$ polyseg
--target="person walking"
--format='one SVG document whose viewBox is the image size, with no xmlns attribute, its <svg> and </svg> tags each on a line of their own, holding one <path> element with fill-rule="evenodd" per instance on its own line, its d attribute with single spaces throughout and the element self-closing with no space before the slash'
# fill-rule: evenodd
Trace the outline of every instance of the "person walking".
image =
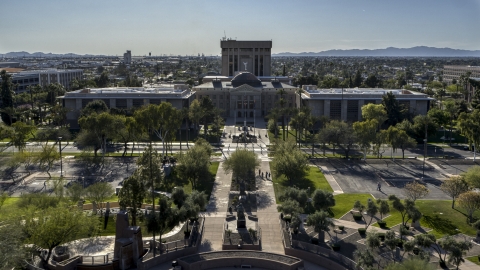
<svg viewBox="0 0 480 270">
<path fill-rule="evenodd" d="M 259 174 L 258 172 L 259 176 L 261 174 L 261 170 L 259 168 Z"/>
<path fill-rule="evenodd" d="M 381 191 L 381 185 L 382 184 L 378 183 L 377 188 L 378 191 Z"/>
<path fill-rule="evenodd" d="M 264 176 L 264 175 L 263 171 L 261 174 L 262 180 Z"/>
</svg>

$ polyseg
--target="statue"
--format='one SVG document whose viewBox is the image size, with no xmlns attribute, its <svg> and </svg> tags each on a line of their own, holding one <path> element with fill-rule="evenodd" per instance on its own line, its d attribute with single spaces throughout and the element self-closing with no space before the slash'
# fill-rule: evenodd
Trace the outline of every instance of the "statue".
<svg viewBox="0 0 480 270">
<path fill-rule="evenodd" d="M 248 62 L 243 62 L 243 63 L 245 67 L 245 71 L 247 71 L 247 66 Z"/>
<path fill-rule="evenodd" d="M 237 207 L 237 215 L 238 219 L 245 219 L 244 208 L 242 204 L 243 203 L 239 203 Z"/>
</svg>

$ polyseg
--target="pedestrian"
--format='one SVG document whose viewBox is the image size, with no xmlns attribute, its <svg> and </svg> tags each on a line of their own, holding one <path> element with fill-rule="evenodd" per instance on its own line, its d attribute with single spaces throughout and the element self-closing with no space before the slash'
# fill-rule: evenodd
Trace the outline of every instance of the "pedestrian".
<svg viewBox="0 0 480 270">
<path fill-rule="evenodd" d="M 259 176 L 261 174 L 261 170 L 259 168 Z"/>
<path fill-rule="evenodd" d="M 377 190 L 380 191 L 381 191 L 381 185 L 382 184 L 378 183 Z"/>
<path fill-rule="evenodd" d="M 261 174 L 262 180 L 264 176 L 264 175 L 263 171 Z"/>
</svg>

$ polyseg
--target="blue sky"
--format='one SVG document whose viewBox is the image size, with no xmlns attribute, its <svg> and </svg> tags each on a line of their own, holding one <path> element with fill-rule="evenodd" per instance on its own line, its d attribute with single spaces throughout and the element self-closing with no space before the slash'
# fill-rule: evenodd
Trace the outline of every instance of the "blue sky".
<svg viewBox="0 0 480 270">
<path fill-rule="evenodd" d="M 273 52 L 314 52 L 332 49 L 371 49 L 391 47 L 404 48 L 418 46 L 447 47 L 474 50 L 480 49 L 480 0 L 289 0 L 225 1 L 215 0 L 206 1 L 102 0 L 0 0 L 0 53 L 15 51 L 66 53 L 122 55 L 129 48 L 134 55 L 157 54 L 194 54 L 201 53 L 216 55 L 220 53 L 219 41 L 224 35 L 241 40 L 273 40 Z"/>
</svg>

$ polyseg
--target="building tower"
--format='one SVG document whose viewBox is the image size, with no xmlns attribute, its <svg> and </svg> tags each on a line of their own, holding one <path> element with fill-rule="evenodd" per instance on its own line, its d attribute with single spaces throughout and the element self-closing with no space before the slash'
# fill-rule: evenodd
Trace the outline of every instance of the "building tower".
<svg viewBox="0 0 480 270">
<path fill-rule="evenodd" d="M 131 55 L 131 51 L 129 50 L 128 49 L 126 53 L 124 53 L 124 63 L 130 65 L 131 63 L 132 58 Z"/>
<path fill-rule="evenodd" d="M 240 41 L 224 38 L 221 40 L 222 60 L 222 76 L 234 76 L 240 72 L 246 71 L 260 77 L 265 76 L 271 76 L 271 55 L 272 41 Z"/>
</svg>

